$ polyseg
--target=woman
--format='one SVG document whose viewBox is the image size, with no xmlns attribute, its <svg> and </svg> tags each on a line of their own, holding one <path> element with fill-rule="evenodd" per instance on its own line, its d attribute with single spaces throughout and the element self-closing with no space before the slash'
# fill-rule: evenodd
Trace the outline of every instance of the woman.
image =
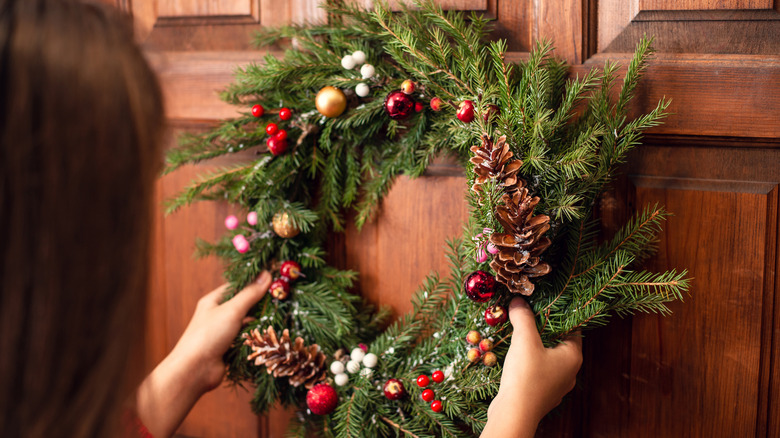
<svg viewBox="0 0 780 438">
<path fill-rule="evenodd" d="M 224 289 L 217 289 L 202 299 L 189 326 L 173 351 L 138 387 L 143 361 L 142 341 L 148 270 L 153 184 L 160 169 L 164 114 L 160 89 L 154 75 L 132 39 L 130 24 L 106 7 L 69 0 L 0 0 L 0 269 L 0 430 L 3 436 L 44 437 L 116 436 L 128 427 L 120 422 L 121 413 L 134 406 L 141 421 L 157 438 L 171 435 L 200 395 L 220 384 L 225 370 L 220 358 L 239 330 L 242 317 L 266 292 L 271 277 L 266 273 L 227 304 L 218 305 Z M 512 305 L 512 321 L 525 346 L 515 340 L 510 350 L 499 397 L 506 402 L 490 410 L 490 419 L 505 415 L 506 406 L 523 409 L 522 428 L 532 434 L 537 422 L 568 390 L 578 367 L 579 348 L 572 342 L 568 350 L 545 350 L 538 339 L 530 310 L 519 301 Z M 540 371 L 549 385 L 525 391 L 529 376 L 538 377 Z M 491 429 L 496 422 L 490 420 L 485 433 L 521 433 Z M 138 386 L 136 403 L 127 404 Z"/>
</svg>

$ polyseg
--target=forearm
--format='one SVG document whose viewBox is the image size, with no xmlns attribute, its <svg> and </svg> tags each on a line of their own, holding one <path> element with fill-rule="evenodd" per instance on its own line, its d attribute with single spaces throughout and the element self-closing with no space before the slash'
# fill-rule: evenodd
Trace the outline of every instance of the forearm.
<svg viewBox="0 0 780 438">
<path fill-rule="evenodd" d="M 162 361 L 146 378 L 139 387 L 136 400 L 136 409 L 140 419 L 155 438 L 164 438 L 172 436 L 188 413 L 201 396 L 208 390 L 197 378 L 197 369 L 174 351 Z"/>
<path fill-rule="evenodd" d="M 499 393 L 493 400 L 488 411 L 488 420 L 480 438 L 508 437 L 525 438 L 533 438 L 539 421 L 531 411 L 522 407 L 514 397 L 510 397 L 503 394 Z"/>
</svg>

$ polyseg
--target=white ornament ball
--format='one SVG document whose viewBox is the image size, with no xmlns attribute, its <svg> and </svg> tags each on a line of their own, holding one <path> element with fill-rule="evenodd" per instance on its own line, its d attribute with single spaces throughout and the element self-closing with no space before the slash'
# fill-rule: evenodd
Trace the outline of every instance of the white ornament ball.
<svg viewBox="0 0 780 438">
<path fill-rule="evenodd" d="M 364 357 L 362 361 L 364 366 L 368 368 L 373 368 L 377 365 L 378 361 L 378 358 L 376 354 L 372 353 L 367 353 Z"/>
<path fill-rule="evenodd" d="M 330 368 L 331 372 L 335 375 L 343 374 L 344 373 L 345 367 L 343 363 L 339 361 L 334 361 L 330 366 Z"/>
<path fill-rule="evenodd" d="M 350 356 L 350 360 L 353 361 L 358 362 L 358 363 L 362 361 L 365 355 L 365 353 L 360 347 L 356 347 L 351 351 Z"/>
<path fill-rule="evenodd" d="M 342 374 L 337 374 L 334 378 L 334 382 L 339 386 L 343 386 L 347 384 L 349 380 L 349 378 L 347 374 L 341 373 Z"/>
<path fill-rule="evenodd" d="M 370 64 L 365 64 L 360 68 L 360 72 L 363 79 L 368 79 L 374 76 L 375 72 L 375 68 Z"/>
<path fill-rule="evenodd" d="M 364 83 L 360 83 L 355 87 L 355 90 L 356 94 L 360 97 L 365 97 L 369 95 L 370 90 L 368 85 Z"/>
<path fill-rule="evenodd" d="M 342 58 L 341 63 L 342 67 L 346 69 L 352 69 L 357 65 L 354 59 L 351 55 L 346 55 Z"/>
<path fill-rule="evenodd" d="M 360 374 L 365 377 L 368 378 L 369 378 L 372 376 L 373 372 L 373 370 L 368 368 L 365 368 L 361 370 Z"/>
<path fill-rule="evenodd" d="M 360 369 L 360 364 L 359 362 L 350 360 L 346 365 L 346 369 L 348 372 L 353 374 L 358 372 Z"/>
<path fill-rule="evenodd" d="M 351 56 L 357 65 L 359 65 L 365 63 L 366 59 L 366 55 L 363 51 L 359 50 L 353 52 Z"/>
</svg>

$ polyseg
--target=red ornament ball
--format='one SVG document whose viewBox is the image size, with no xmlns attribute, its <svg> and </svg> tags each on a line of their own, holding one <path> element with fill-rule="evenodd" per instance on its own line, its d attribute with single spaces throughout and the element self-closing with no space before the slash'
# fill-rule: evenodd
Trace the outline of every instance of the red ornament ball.
<svg viewBox="0 0 780 438">
<path fill-rule="evenodd" d="M 256 104 L 251 108 L 251 112 L 254 117 L 259 117 L 263 116 L 264 112 L 264 109 L 262 105 L 258 104 Z"/>
<path fill-rule="evenodd" d="M 473 121 L 475 115 L 473 102 L 470 100 L 464 100 L 460 105 L 456 115 L 458 119 L 465 123 L 469 123 Z"/>
<path fill-rule="evenodd" d="M 266 127 L 265 129 L 267 134 L 269 135 L 273 135 L 277 133 L 278 129 L 278 125 L 275 123 L 269 123 Z"/>
<path fill-rule="evenodd" d="M 289 296 L 290 288 L 288 281 L 283 278 L 276 280 L 272 282 L 269 288 L 269 293 L 275 298 L 279 300 L 284 300 Z"/>
<path fill-rule="evenodd" d="M 287 138 L 287 131 L 283 129 L 280 129 L 275 135 L 276 139 L 279 140 L 286 140 Z"/>
<path fill-rule="evenodd" d="M 281 120 L 288 120 L 290 119 L 292 115 L 292 111 L 288 108 L 281 108 L 279 112 L 279 116 Z"/>
<path fill-rule="evenodd" d="M 437 400 L 434 400 L 430 405 L 432 410 L 437 413 L 442 411 L 443 407 L 441 401 Z"/>
<path fill-rule="evenodd" d="M 308 392 L 306 398 L 307 405 L 313 414 L 320 415 L 327 415 L 334 411 L 338 403 L 338 395 L 334 388 L 326 383 L 320 383 L 311 388 Z"/>
<path fill-rule="evenodd" d="M 411 97 L 401 91 L 393 91 L 388 94 L 384 102 L 384 108 L 389 117 L 395 120 L 403 120 L 409 117 L 414 112 L 415 102 Z"/>
<path fill-rule="evenodd" d="M 301 266 L 297 262 L 293 261 L 286 261 L 281 264 L 280 271 L 281 275 L 287 278 L 292 281 L 298 279 L 301 275 Z"/>
<path fill-rule="evenodd" d="M 443 103 L 442 99 L 438 97 L 435 97 L 431 99 L 430 104 L 431 109 L 435 111 L 440 111 L 443 104 Z"/>
<path fill-rule="evenodd" d="M 390 400 L 397 400 L 402 398 L 406 393 L 405 389 L 401 381 L 395 378 L 391 378 L 384 384 L 383 391 L 385 396 Z"/>
<path fill-rule="evenodd" d="M 423 104 L 419 102 L 416 102 L 415 105 L 415 111 L 417 112 L 421 112 L 424 108 Z"/>
<path fill-rule="evenodd" d="M 445 377 L 443 372 L 439 370 L 433 372 L 432 375 L 432 380 L 437 383 L 439 383 L 443 382 Z"/>
<path fill-rule="evenodd" d="M 281 155 L 286 151 L 287 147 L 287 142 L 284 138 L 280 140 L 278 137 L 274 136 L 267 139 L 267 145 L 270 152 L 275 156 Z"/>
<path fill-rule="evenodd" d="M 487 308 L 485 312 L 485 319 L 486 323 L 490 326 L 496 326 L 502 324 L 506 322 L 508 318 L 508 313 L 505 308 L 499 305 L 494 305 Z"/>
<path fill-rule="evenodd" d="M 435 397 L 435 395 L 434 391 L 430 389 L 427 389 L 422 392 L 421 397 L 424 401 L 429 402 L 433 401 Z"/>
<path fill-rule="evenodd" d="M 416 381 L 419 387 L 425 387 L 429 385 L 430 381 L 427 375 L 419 375 Z"/>
<path fill-rule="evenodd" d="M 464 283 L 464 290 L 467 296 L 472 300 L 478 302 L 487 302 L 495 294 L 496 284 L 495 278 L 481 269 L 470 274 L 466 279 Z"/>
</svg>

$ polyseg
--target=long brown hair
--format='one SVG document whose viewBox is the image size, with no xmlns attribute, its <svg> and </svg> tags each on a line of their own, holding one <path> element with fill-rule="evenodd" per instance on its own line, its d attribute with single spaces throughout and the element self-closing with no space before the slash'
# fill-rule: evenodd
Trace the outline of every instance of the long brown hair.
<svg viewBox="0 0 780 438">
<path fill-rule="evenodd" d="M 0 0 L 0 432 L 3 436 L 46 437 L 116 436 L 116 409 L 127 395 L 128 364 L 135 363 L 143 330 L 147 282 L 153 182 L 159 168 L 163 115 L 161 92 L 155 78 L 132 39 L 130 25 L 109 8 L 66 0 Z"/>
</svg>

